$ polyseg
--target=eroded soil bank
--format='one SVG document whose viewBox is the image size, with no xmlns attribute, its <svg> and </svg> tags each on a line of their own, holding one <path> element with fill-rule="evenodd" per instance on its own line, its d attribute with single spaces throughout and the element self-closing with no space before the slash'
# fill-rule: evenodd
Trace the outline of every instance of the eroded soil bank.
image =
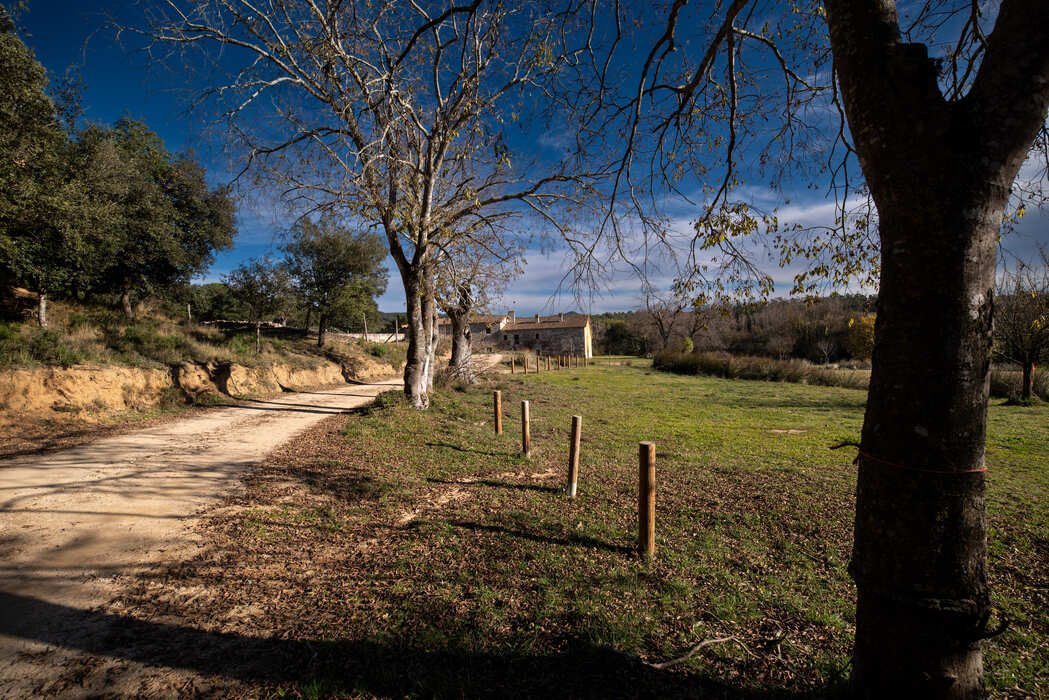
<svg viewBox="0 0 1049 700">
<path fill-rule="evenodd" d="M 147 410 L 167 402 L 187 400 L 206 403 L 215 398 L 265 396 L 312 387 L 367 381 L 392 374 L 394 369 L 376 362 L 358 361 L 342 364 L 316 357 L 312 363 L 280 363 L 254 368 L 232 363 L 183 363 L 167 368 L 144 368 L 121 366 L 76 366 L 67 368 L 49 367 L 0 371 L 0 420 L 71 418 L 95 422 L 126 412 Z"/>
</svg>

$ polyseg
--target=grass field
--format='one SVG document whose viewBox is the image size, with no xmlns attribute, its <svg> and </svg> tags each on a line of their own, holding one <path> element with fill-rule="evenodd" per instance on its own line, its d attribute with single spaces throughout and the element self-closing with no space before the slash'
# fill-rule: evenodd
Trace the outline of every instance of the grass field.
<svg viewBox="0 0 1049 700">
<path fill-rule="evenodd" d="M 501 377 L 492 385 L 439 393 L 428 412 L 414 412 L 393 395 L 357 415 L 334 417 L 279 451 L 249 479 L 246 490 L 206 520 L 206 553 L 179 569 L 145 580 L 120 603 L 127 615 L 221 633 L 221 640 L 270 638 L 249 648 L 257 670 L 236 673 L 237 693 L 277 696 L 550 697 L 764 697 L 840 695 L 848 675 L 855 593 L 848 575 L 855 477 L 851 454 L 828 446 L 859 435 L 866 393 L 851 389 L 669 375 L 635 364 L 629 368 L 603 366 Z M 1007 632 L 985 644 L 988 685 L 996 697 L 1045 697 L 1049 692 L 1049 415 L 1044 407 L 992 407 L 988 442 L 991 575 L 998 605 L 1012 621 Z M 636 556 L 637 442 L 657 442 L 657 557 L 648 565 Z M 579 497 L 572 502 L 562 492 L 571 414 L 584 416 Z M 533 456 L 519 456 L 519 402 L 531 400 Z M 492 435 L 491 389 L 503 391 L 505 433 Z M 660 669 L 652 665 L 679 658 L 701 641 L 717 639 L 690 658 Z M 221 675 L 203 660 L 196 667 Z"/>
</svg>

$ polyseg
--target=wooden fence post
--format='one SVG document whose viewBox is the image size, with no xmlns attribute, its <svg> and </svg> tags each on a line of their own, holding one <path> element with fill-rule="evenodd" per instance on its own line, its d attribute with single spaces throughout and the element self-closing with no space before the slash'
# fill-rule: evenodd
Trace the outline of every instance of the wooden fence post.
<svg viewBox="0 0 1049 700">
<path fill-rule="evenodd" d="M 551 370 L 550 356 L 549 355 L 545 357 L 546 363 L 546 370 L 549 371 Z"/>
<path fill-rule="evenodd" d="M 568 494 L 571 499 L 576 499 L 579 464 L 579 457 L 581 438 L 581 416 L 573 415 L 571 425 L 571 436 L 569 462 L 568 487 Z"/>
<path fill-rule="evenodd" d="M 515 362 L 515 357 L 511 355 L 511 373 L 514 374 L 516 373 Z"/>
<path fill-rule="evenodd" d="M 531 446 L 530 435 L 530 421 L 529 400 L 524 400 L 521 404 L 522 426 L 522 450 L 525 457 L 530 457 Z"/>
<path fill-rule="evenodd" d="M 495 431 L 496 435 L 501 435 L 503 431 L 502 418 L 502 406 L 501 391 L 497 390 L 493 392 L 494 418 Z"/>
<path fill-rule="evenodd" d="M 646 560 L 650 560 L 655 554 L 655 442 L 640 442 L 639 450 L 639 551 Z"/>
</svg>

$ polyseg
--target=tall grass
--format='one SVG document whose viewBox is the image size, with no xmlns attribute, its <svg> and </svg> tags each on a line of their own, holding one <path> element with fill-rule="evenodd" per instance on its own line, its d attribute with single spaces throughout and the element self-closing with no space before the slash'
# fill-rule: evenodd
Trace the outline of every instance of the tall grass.
<svg viewBox="0 0 1049 700">
<path fill-rule="evenodd" d="M 734 355 L 722 352 L 696 353 L 665 352 L 654 355 L 653 367 L 660 370 L 682 374 L 705 375 L 733 379 L 745 379 L 864 389 L 869 385 L 869 372 L 862 370 L 840 369 L 817 366 L 803 360 L 777 360 L 763 357 Z"/>
<path fill-rule="evenodd" d="M 1000 367 L 992 367 L 990 381 L 990 395 L 996 398 L 1017 399 L 1021 395 L 1022 385 L 1022 372 L 1019 370 Z M 1036 369 L 1033 376 L 1034 393 L 1040 398 L 1049 401 L 1049 371 L 1042 369 Z"/>
</svg>

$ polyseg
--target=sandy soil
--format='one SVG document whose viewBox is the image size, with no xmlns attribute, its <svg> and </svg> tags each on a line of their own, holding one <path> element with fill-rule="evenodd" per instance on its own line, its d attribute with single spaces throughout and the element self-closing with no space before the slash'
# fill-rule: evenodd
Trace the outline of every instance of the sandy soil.
<svg viewBox="0 0 1049 700">
<path fill-rule="evenodd" d="M 197 513 L 237 487 L 239 475 L 284 441 L 323 418 L 367 403 L 378 393 L 401 385 L 398 378 L 381 383 L 347 386 L 243 402 L 172 423 L 155 426 L 57 452 L 0 460 L 0 697 L 53 696 L 79 697 L 96 693 L 121 693 L 120 684 L 107 683 L 104 674 L 93 674 L 95 687 L 49 688 L 49 673 L 72 655 L 91 649 L 90 639 L 105 633 L 106 614 L 84 614 L 100 607 L 118 592 L 122 578 L 186 560 L 200 546 L 192 530 Z"/>
</svg>

